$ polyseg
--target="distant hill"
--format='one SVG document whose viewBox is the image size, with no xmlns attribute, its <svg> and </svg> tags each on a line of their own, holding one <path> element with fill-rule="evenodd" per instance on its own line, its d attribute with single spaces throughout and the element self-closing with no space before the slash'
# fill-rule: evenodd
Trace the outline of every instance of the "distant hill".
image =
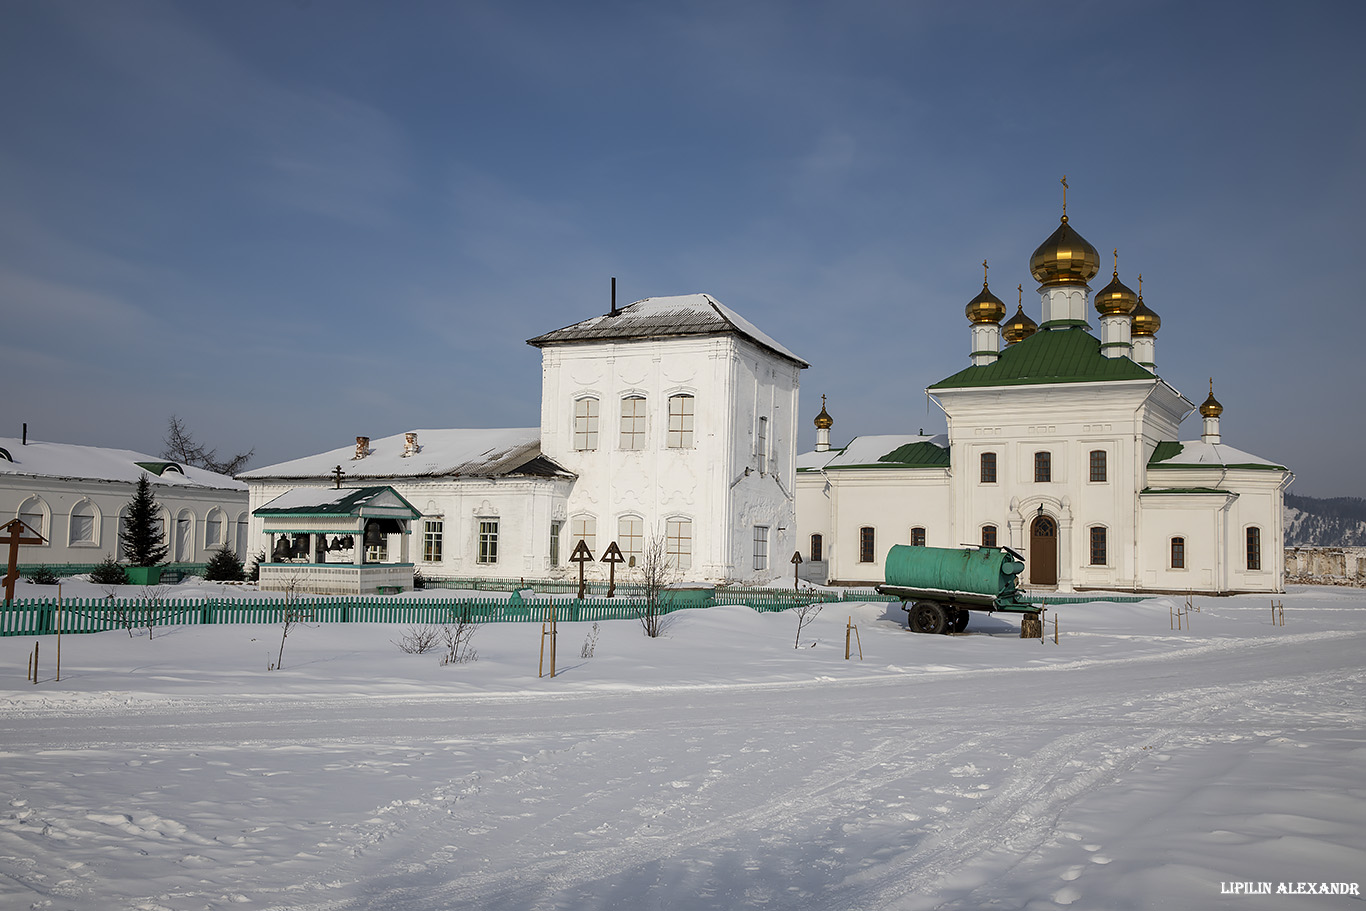
<svg viewBox="0 0 1366 911">
<path fill-rule="evenodd" d="M 1366 546 L 1366 499 L 1353 497 L 1321 498 L 1294 495 L 1287 493 L 1285 497 L 1284 521 L 1286 546 Z"/>
</svg>

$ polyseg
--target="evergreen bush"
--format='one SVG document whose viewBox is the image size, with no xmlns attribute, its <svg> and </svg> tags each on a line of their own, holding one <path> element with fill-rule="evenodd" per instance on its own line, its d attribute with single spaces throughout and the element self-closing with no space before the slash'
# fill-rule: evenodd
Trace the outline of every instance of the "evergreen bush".
<svg viewBox="0 0 1366 911">
<path fill-rule="evenodd" d="M 204 579 L 208 581 L 244 581 L 246 574 L 242 562 L 230 548 L 225 545 L 218 550 L 214 552 L 207 564 Z"/>
<path fill-rule="evenodd" d="M 246 572 L 246 580 L 252 582 L 258 582 L 260 573 L 260 564 L 266 561 L 266 557 L 264 549 L 252 558 L 251 562 Z"/>
<path fill-rule="evenodd" d="M 118 585 L 127 584 L 127 577 L 124 567 L 111 555 L 106 555 L 105 559 L 90 572 L 89 578 L 92 583 L 104 585 Z"/>
<path fill-rule="evenodd" d="M 125 528 L 118 533 L 128 555 L 131 565 L 138 567 L 149 567 L 158 565 L 166 559 L 167 547 L 162 541 L 162 531 L 159 510 L 148 476 L 144 473 L 139 479 L 137 488 L 128 505 L 128 513 Z"/>
<path fill-rule="evenodd" d="M 29 571 L 27 578 L 30 583 L 45 585 L 52 585 L 56 584 L 60 581 L 55 571 L 45 565 L 43 565 Z"/>
</svg>

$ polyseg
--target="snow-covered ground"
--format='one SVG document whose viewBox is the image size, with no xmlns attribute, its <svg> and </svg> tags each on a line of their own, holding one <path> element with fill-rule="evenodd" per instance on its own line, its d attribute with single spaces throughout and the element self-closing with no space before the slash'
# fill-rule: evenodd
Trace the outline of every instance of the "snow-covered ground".
<svg viewBox="0 0 1366 911">
<path fill-rule="evenodd" d="M 1235 884 L 1366 883 L 1366 592 L 1305 587 L 1284 595 L 1285 626 L 1272 626 L 1268 597 L 1199 598 L 1188 631 L 1170 631 L 1171 598 L 1060 607 L 1060 642 L 1018 639 L 1018 620 L 978 615 L 964 636 L 910 635 L 895 604 L 828 605 L 795 650 L 796 616 L 729 607 L 675 614 L 663 639 L 647 640 L 633 621 L 602 622 L 594 656 L 579 656 L 592 624 L 560 624 L 558 677 L 537 678 L 540 625 L 507 623 L 478 629 L 476 663 L 442 666 L 436 653 L 407 655 L 393 645 L 402 627 L 296 626 L 285 644 L 283 670 L 266 670 L 280 651 L 280 626 L 190 627 L 63 637 L 61 682 L 53 680 L 53 639 L 42 640 L 40 684 L 24 682 L 33 637 L 0 638 L 0 909 L 387 909 L 589 909 L 1366 908 L 1360 895 L 1221 895 Z M 864 657 L 844 660 L 844 631 L 852 617 Z"/>
</svg>

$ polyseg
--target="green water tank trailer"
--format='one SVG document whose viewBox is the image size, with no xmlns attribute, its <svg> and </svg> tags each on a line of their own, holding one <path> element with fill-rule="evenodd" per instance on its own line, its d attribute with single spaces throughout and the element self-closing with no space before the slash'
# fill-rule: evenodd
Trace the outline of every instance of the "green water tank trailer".
<svg viewBox="0 0 1366 911">
<path fill-rule="evenodd" d="M 1012 549 L 1003 547 L 982 547 L 958 549 L 921 546 L 894 545 L 888 552 L 885 562 L 885 583 L 876 587 L 877 592 L 901 598 L 903 610 L 908 613 L 908 626 L 912 631 L 933 633 L 960 632 L 967 628 L 970 610 L 975 610 L 1038 614 L 1041 608 L 1029 602 L 1016 586 L 1017 579 L 1024 568 L 1023 557 Z"/>
</svg>

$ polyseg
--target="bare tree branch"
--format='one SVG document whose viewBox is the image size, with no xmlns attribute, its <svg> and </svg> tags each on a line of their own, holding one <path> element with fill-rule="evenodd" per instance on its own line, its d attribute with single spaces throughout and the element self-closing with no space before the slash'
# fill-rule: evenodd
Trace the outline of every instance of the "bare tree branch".
<svg viewBox="0 0 1366 911">
<path fill-rule="evenodd" d="M 208 449 L 194 440 L 191 430 L 174 414 L 169 417 L 167 433 L 163 441 L 162 457 L 184 464 L 207 469 L 214 472 L 231 476 L 243 470 L 254 455 L 254 448 L 243 453 L 239 453 L 226 460 L 219 461 L 216 450 Z"/>
</svg>

